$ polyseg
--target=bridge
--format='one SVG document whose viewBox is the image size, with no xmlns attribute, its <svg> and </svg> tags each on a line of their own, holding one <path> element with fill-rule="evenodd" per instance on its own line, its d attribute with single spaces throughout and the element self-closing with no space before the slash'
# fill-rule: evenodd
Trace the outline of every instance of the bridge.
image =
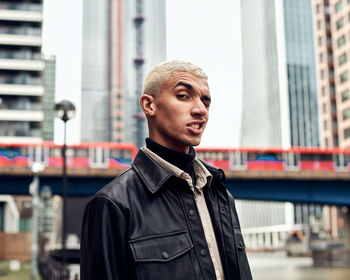
<svg viewBox="0 0 350 280">
<path fill-rule="evenodd" d="M 339 205 L 350 205 L 350 172 L 346 171 L 276 171 L 262 170 L 258 171 L 254 170 L 231 170 L 225 172 L 227 180 L 226 186 L 231 193 L 235 198 L 242 199 L 276 201 L 283 201 L 307 203 Z M 119 169 L 83 168 L 70 168 L 68 171 L 68 196 L 83 197 L 91 196 L 114 178 L 123 172 L 127 168 Z M 26 167 L 1 166 L 0 171 L 1 180 L 0 183 L 0 194 L 26 195 L 29 194 L 29 185 L 33 179 L 33 175 L 31 169 Z M 51 188 L 53 194 L 61 194 L 62 174 L 61 168 L 46 168 L 43 172 L 39 174 L 40 182 L 40 187 L 47 186 Z"/>
<path fill-rule="evenodd" d="M 275 149 L 262 150 L 256 149 L 239 149 L 201 148 L 196 151 L 198 157 L 224 170 L 227 178 L 226 186 L 233 196 L 237 199 L 258 200 L 345 206 L 350 206 L 350 151 L 334 150 L 324 150 L 316 148 L 295 148 L 287 150 Z M 80 233 L 80 225 L 83 209 L 87 199 L 127 169 L 135 156 L 137 151 L 135 146 L 124 143 L 85 143 L 68 147 L 67 151 L 68 199 L 67 197 L 68 208 L 75 213 L 70 232 Z M 39 174 L 41 190 L 46 186 L 50 187 L 52 194 L 61 194 L 62 188 L 62 160 L 59 147 L 52 143 L 43 143 L 36 146 L 24 145 L 0 145 L 0 194 L 29 195 L 29 186 L 33 179 L 31 164 L 38 161 L 45 165 L 45 169 Z M 347 212 L 345 219 L 345 232 L 350 233 L 350 214 Z M 350 249 L 350 235 L 347 234 L 346 246 Z"/>
</svg>

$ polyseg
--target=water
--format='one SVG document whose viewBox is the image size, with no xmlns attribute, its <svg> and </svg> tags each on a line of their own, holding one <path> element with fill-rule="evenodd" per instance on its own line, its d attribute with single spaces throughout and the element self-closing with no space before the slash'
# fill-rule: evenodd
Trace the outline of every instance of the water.
<svg viewBox="0 0 350 280">
<path fill-rule="evenodd" d="M 255 280 L 331 280 L 350 280 L 350 268 L 325 268 L 313 267 L 312 258 L 308 257 L 287 257 L 282 251 L 277 253 L 248 253 L 248 257 L 252 272 L 253 278 Z"/>
</svg>

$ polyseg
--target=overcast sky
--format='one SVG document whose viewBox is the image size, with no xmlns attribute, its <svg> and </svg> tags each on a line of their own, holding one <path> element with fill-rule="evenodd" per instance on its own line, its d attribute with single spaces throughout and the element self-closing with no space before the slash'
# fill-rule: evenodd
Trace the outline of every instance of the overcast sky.
<svg viewBox="0 0 350 280">
<path fill-rule="evenodd" d="M 213 101 L 211 108 L 209 122 L 201 146 L 237 146 L 239 129 L 241 101 L 241 64 L 239 0 L 167 0 L 167 49 L 168 59 L 180 59 L 190 61 L 202 67 L 209 77 L 209 84 Z M 68 135 L 72 142 L 78 141 L 79 122 L 80 110 L 81 58 L 82 0 L 44 0 L 43 53 L 56 55 L 56 101 L 68 99 L 77 104 L 77 118 L 68 123 Z M 55 137 L 57 142 L 61 142 L 63 128 L 61 122 L 56 121 L 55 128 L 58 132 Z"/>
</svg>

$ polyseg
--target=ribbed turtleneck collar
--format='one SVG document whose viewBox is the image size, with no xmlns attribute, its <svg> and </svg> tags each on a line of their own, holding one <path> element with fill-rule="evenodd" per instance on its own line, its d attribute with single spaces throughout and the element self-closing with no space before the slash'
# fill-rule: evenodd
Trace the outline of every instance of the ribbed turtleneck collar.
<svg viewBox="0 0 350 280">
<path fill-rule="evenodd" d="M 193 161 L 196 155 L 194 148 L 191 146 L 188 154 L 181 153 L 165 147 L 155 142 L 149 138 L 146 138 L 146 147 L 168 162 L 174 165 L 187 173 L 192 177 L 193 177 Z"/>
</svg>

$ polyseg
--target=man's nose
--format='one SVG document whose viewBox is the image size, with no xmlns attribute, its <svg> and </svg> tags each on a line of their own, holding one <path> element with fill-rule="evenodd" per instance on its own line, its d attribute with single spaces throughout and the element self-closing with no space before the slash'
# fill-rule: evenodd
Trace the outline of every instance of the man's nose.
<svg viewBox="0 0 350 280">
<path fill-rule="evenodd" d="M 195 115 L 206 116 L 208 112 L 208 110 L 204 103 L 203 103 L 201 99 L 195 99 L 194 102 L 192 109 L 192 114 Z"/>
</svg>

